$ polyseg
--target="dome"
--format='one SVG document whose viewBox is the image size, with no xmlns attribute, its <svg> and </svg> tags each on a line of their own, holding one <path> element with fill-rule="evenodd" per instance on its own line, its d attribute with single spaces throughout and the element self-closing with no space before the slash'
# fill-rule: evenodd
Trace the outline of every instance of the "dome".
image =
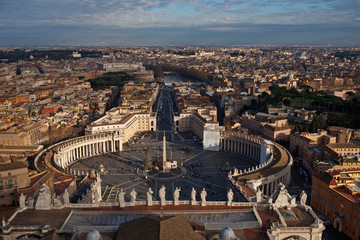
<svg viewBox="0 0 360 240">
<path fill-rule="evenodd" d="M 88 233 L 85 239 L 86 240 L 101 240 L 102 238 L 100 234 L 97 230 L 93 229 L 89 232 Z"/>
<path fill-rule="evenodd" d="M 232 229 L 228 227 L 227 227 L 223 229 L 222 230 L 219 235 L 219 238 L 222 240 L 236 240 L 236 237 Z"/>
</svg>

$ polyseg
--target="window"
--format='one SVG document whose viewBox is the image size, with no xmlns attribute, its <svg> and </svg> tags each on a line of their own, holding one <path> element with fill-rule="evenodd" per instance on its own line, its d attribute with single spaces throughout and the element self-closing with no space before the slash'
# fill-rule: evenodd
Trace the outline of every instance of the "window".
<svg viewBox="0 0 360 240">
<path fill-rule="evenodd" d="M 11 172 L 8 172 L 8 176 L 11 176 Z"/>
<path fill-rule="evenodd" d="M 357 218 L 355 218 L 357 217 L 353 218 L 353 224 L 356 224 L 357 222 Z"/>
<path fill-rule="evenodd" d="M 1 180 L 0 182 L 0 187 L 4 186 L 3 185 L 3 182 Z"/>
<path fill-rule="evenodd" d="M 8 184 L 9 185 L 11 186 L 13 184 L 13 180 L 11 179 L 9 179 Z"/>
</svg>

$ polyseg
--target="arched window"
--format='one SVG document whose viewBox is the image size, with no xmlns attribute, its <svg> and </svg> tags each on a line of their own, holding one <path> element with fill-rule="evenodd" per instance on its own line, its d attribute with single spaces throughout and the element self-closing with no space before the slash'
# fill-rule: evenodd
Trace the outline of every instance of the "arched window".
<svg viewBox="0 0 360 240">
<path fill-rule="evenodd" d="M 13 180 L 11 179 L 9 179 L 8 184 L 9 186 L 13 185 Z"/>
<path fill-rule="evenodd" d="M 3 183 L 4 182 L 0 181 L 0 187 L 3 187 Z"/>
</svg>

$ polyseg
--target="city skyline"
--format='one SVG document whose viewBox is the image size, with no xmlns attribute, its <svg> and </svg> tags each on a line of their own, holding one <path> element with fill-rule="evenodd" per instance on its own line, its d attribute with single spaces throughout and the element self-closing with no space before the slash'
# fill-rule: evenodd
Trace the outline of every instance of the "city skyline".
<svg viewBox="0 0 360 240">
<path fill-rule="evenodd" d="M 264 1 L 260 3 L 255 1 L 208 1 L 202 0 L 180 1 L 175 0 L 167 1 L 100 1 L 92 0 L 74 1 L 70 0 L 61 2 L 36 0 L 38 1 L 3 1 L 0 10 L 0 46 L 127 46 L 150 45 L 305 45 L 354 47 L 360 45 L 360 20 L 358 13 L 359 2 L 354 0 L 342 1 Z"/>
</svg>

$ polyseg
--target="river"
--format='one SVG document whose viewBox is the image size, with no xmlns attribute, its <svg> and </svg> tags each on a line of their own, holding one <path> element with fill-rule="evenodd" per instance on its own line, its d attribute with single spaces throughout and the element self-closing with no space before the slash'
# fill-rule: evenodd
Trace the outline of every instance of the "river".
<svg viewBox="0 0 360 240">
<path fill-rule="evenodd" d="M 165 84 L 170 83 L 186 83 L 190 82 L 193 83 L 202 84 L 206 85 L 206 83 L 198 81 L 197 79 L 190 77 L 186 76 L 176 73 L 171 72 L 170 74 L 165 75 L 164 80 L 164 82 Z"/>
</svg>

